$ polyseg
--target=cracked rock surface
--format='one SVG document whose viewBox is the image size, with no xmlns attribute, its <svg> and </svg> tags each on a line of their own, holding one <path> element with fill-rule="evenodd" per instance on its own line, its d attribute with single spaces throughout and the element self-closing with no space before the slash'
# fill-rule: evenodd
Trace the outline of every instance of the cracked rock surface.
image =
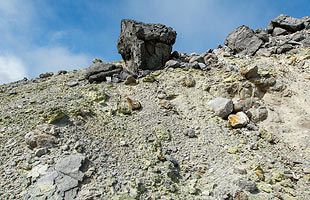
<svg viewBox="0 0 310 200">
<path fill-rule="evenodd" d="M 41 165 L 36 166 L 28 175 L 27 177 L 30 178 L 33 185 L 25 192 L 24 197 L 26 199 L 66 199 L 64 200 L 76 199 L 79 188 L 79 184 L 84 180 L 84 174 L 81 170 L 83 164 L 85 160 L 85 156 L 81 155 L 69 155 L 60 159 L 56 162 L 55 166 L 48 169 L 46 165 L 41 166 Z"/>
</svg>

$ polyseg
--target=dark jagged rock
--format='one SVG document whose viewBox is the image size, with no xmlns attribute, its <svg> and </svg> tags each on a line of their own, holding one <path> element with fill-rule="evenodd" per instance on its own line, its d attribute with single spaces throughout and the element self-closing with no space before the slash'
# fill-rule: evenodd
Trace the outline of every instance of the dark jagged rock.
<svg viewBox="0 0 310 200">
<path fill-rule="evenodd" d="M 53 76 L 54 74 L 51 72 L 46 72 L 48 73 L 43 73 L 39 75 L 39 78 L 43 78 L 41 79 L 46 78 Z"/>
<path fill-rule="evenodd" d="M 241 26 L 236 29 L 231 33 L 228 36 L 225 41 L 225 45 L 229 48 L 225 51 L 235 54 L 248 55 L 264 55 L 269 56 L 272 54 L 281 54 L 289 51 L 300 46 L 306 47 L 310 46 L 310 35 L 309 31 L 310 17 L 304 17 L 300 19 L 295 18 L 285 15 L 281 15 L 271 21 L 266 29 L 258 29 L 255 31 L 246 26 Z"/>
<path fill-rule="evenodd" d="M 294 18 L 286 15 L 281 15 L 271 21 L 269 25 L 269 26 L 271 29 L 269 30 L 273 30 L 277 27 L 284 29 L 290 32 L 294 32 L 299 31 L 305 28 L 304 21 L 301 19 Z"/>
<path fill-rule="evenodd" d="M 240 53 L 246 55 L 254 55 L 263 43 L 264 42 L 255 35 L 253 30 L 246 26 L 240 26 L 231 33 L 228 36 L 225 41 L 225 45 L 226 45 L 231 49 L 232 49 L 234 53 Z"/>
<path fill-rule="evenodd" d="M 122 57 L 125 62 L 128 69 L 133 72 L 137 72 L 139 70 L 153 70 L 158 69 L 164 66 L 171 56 L 172 46 L 175 42 L 176 38 L 176 32 L 171 28 L 161 24 L 147 24 L 131 20 L 126 19 L 121 21 L 121 33 L 118 42 L 117 46 L 118 50 Z"/>
</svg>

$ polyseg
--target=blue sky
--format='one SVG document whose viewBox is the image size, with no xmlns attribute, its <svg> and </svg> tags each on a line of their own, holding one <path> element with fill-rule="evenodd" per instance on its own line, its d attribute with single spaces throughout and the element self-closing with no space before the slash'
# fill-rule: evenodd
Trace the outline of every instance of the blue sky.
<svg viewBox="0 0 310 200">
<path fill-rule="evenodd" d="M 56 71 L 63 69 L 70 70 L 88 66 L 93 58 L 100 58 L 107 61 L 122 59 L 116 50 L 116 43 L 120 30 L 120 19 L 129 18 L 145 22 L 166 24 L 174 28 L 178 34 L 174 49 L 184 52 L 203 52 L 222 44 L 227 34 L 240 25 L 247 25 L 254 29 L 267 26 L 269 21 L 282 13 L 297 17 L 302 17 L 310 14 L 310 0 L 304 0 L 182 0 L 73 0 L 0 0 L 0 83 L 4 83 L 17 80 L 26 77 L 34 77 L 43 72 Z"/>
</svg>

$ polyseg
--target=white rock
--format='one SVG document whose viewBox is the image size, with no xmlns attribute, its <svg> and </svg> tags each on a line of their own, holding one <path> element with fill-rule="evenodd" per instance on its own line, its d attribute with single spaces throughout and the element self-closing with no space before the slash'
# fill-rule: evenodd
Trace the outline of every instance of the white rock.
<svg viewBox="0 0 310 200">
<path fill-rule="evenodd" d="M 228 118 L 229 121 L 232 127 L 236 128 L 240 128 L 245 126 L 249 123 L 249 119 L 247 115 L 243 112 L 237 112 L 239 113 L 229 115 Z"/>
<path fill-rule="evenodd" d="M 230 99 L 219 97 L 216 98 L 210 101 L 209 102 L 208 104 L 215 113 L 218 116 L 224 118 L 228 116 L 228 115 L 232 113 L 233 109 L 233 103 L 231 99 Z"/>
</svg>

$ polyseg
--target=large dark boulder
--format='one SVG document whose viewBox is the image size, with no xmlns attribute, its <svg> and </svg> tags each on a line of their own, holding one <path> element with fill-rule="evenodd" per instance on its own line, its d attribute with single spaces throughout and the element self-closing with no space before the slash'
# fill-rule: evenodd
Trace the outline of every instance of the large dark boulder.
<svg viewBox="0 0 310 200">
<path fill-rule="evenodd" d="M 239 53 L 245 55 L 254 55 L 258 50 L 263 43 L 264 43 L 262 39 L 255 35 L 254 31 L 248 27 L 243 25 L 239 27 L 232 32 L 228 35 L 225 41 L 225 45 L 229 47 L 234 53 Z"/>
<path fill-rule="evenodd" d="M 147 24 L 131 20 L 126 19 L 121 21 L 121 33 L 117 45 L 118 51 L 121 55 L 126 64 L 126 66 L 130 71 L 135 72 L 142 70 L 154 70 L 163 67 L 170 57 L 172 49 L 172 46 L 175 42 L 177 33 L 171 28 L 161 24 Z"/>
<path fill-rule="evenodd" d="M 289 16 L 285 15 L 282 14 L 271 21 L 268 27 L 269 31 L 269 33 L 273 33 L 274 30 L 275 32 L 275 28 L 281 28 L 287 31 L 292 33 L 304 29 L 305 27 L 304 21 L 306 21 L 306 20 L 294 18 Z"/>
</svg>

